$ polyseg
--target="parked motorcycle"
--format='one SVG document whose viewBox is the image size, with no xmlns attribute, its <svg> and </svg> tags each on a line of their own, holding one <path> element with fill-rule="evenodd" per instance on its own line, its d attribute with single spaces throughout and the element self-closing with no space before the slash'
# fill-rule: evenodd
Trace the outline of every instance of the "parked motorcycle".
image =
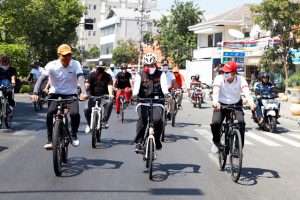
<svg viewBox="0 0 300 200">
<path fill-rule="evenodd" d="M 259 126 L 260 128 L 264 130 L 268 130 L 273 133 L 274 133 L 276 132 L 277 122 L 278 124 L 277 120 L 279 117 L 280 102 L 276 99 L 275 100 L 275 95 L 263 95 L 261 96 L 262 102 L 262 106 L 261 106 L 263 118 L 264 118 L 264 122 L 260 124 L 258 119 L 255 114 L 255 116 L 253 116 L 254 122 L 256 122 Z"/>
</svg>

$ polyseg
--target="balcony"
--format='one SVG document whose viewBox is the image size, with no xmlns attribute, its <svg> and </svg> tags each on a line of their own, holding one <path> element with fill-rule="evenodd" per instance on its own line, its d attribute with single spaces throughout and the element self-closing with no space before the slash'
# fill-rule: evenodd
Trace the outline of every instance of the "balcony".
<svg viewBox="0 0 300 200">
<path fill-rule="evenodd" d="M 200 48 L 193 50 L 193 60 L 209 59 L 213 58 L 217 58 L 221 57 L 221 52 L 218 47 L 203 47 L 205 48 Z"/>
</svg>

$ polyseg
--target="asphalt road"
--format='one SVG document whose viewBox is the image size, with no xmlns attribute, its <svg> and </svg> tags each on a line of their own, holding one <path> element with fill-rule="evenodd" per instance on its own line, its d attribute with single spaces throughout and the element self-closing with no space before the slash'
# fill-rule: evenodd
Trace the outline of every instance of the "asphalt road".
<svg viewBox="0 0 300 200">
<path fill-rule="evenodd" d="M 300 163 L 298 154 L 300 147 L 300 128 L 294 120 L 279 118 L 278 133 L 274 134 L 259 130 L 250 117 L 249 110 L 244 114 L 247 125 L 246 140 L 244 151 L 243 168 L 241 177 L 238 183 L 232 182 L 227 166 L 225 171 L 218 171 L 217 156 L 211 153 L 212 138 L 209 125 L 211 120 L 212 112 L 210 104 L 206 103 L 203 109 L 192 108 L 188 100 L 184 98 L 183 109 L 178 113 L 176 127 L 171 127 L 170 122 L 166 128 L 166 141 L 155 162 L 154 181 L 149 181 L 148 173 L 141 155 L 133 153 L 133 141 L 137 116 L 134 107 L 129 108 L 125 115 L 125 124 L 116 117 L 114 109 L 109 122 L 110 128 L 103 131 L 102 140 L 97 149 L 91 148 L 91 136 L 84 133 L 86 122 L 82 113 L 83 103 L 81 107 L 81 125 L 79 131 L 80 146 L 76 148 L 70 147 L 68 163 L 63 169 L 62 178 L 54 175 L 52 163 L 52 151 L 44 151 L 43 146 L 46 141 L 45 117 L 46 108 L 41 112 L 35 112 L 28 95 L 16 95 L 17 104 L 14 121 L 11 130 L 3 129 L 0 133 L 0 199 L 6 200 L 15 199 L 29 200 L 36 199 L 73 199 L 107 199 L 112 200 L 163 199 L 226 199 L 230 200 L 241 199 L 253 200 L 261 199 L 265 200 L 278 199 L 300 199 L 300 195 L 298 191 L 298 174 Z"/>
</svg>

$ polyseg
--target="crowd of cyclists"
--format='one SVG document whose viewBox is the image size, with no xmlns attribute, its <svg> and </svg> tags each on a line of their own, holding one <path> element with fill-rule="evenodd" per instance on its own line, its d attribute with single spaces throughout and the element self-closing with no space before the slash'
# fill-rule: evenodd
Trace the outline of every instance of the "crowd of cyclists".
<svg viewBox="0 0 300 200">
<path fill-rule="evenodd" d="M 170 70 L 169 62 L 166 58 L 161 61 L 160 67 L 155 53 L 148 53 L 143 56 L 141 70 L 139 71 L 134 67 L 130 68 L 130 73 L 127 63 L 120 66 L 121 71 L 117 73 L 114 64 L 111 64 L 108 71 L 105 70 L 106 66 L 103 62 L 100 62 L 85 81 L 83 74 L 82 67 L 79 61 L 72 59 L 72 49 L 68 44 L 63 44 L 58 47 L 57 51 L 58 59 L 50 61 L 43 69 L 38 61 L 34 62 L 28 81 L 36 81 L 33 93 L 31 97 L 32 101 L 38 101 L 38 92 L 42 90 L 47 93 L 50 99 L 56 99 L 60 97 L 64 99 L 75 97 L 83 101 L 87 100 L 84 110 L 84 114 L 88 125 L 85 129 L 86 134 L 90 132 L 91 109 L 93 105 L 93 101 L 87 97 L 90 95 L 95 96 L 109 95 L 109 99 L 102 102 L 104 113 L 102 128 L 109 128 L 108 122 L 115 102 L 116 114 L 120 115 L 120 105 L 119 98 L 123 94 L 128 105 L 133 99 L 144 98 L 153 98 L 158 97 L 155 102 L 164 105 L 166 100 L 167 119 L 169 119 L 174 103 L 170 93 L 171 89 L 176 91 L 178 109 L 182 109 L 181 105 L 183 96 L 188 90 L 194 88 L 188 88 L 184 77 L 179 71 L 178 67 L 174 67 Z M 217 75 L 213 81 L 212 105 L 214 106 L 211 128 L 213 139 L 212 153 L 218 153 L 220 142 L 219 134 L 222 123 L 226 114 L 226 110 L 221 109 L 221 105 L 233 105 L 242 106 L 241 91 L 243 92 L 250 106 L 251 110 L 256 111 L 260 123 L 264 123 L 261 114 L 261 92 L 275 93 L 274 87 L 269 81 L 269 75 L 265 72 L 259 74 L 258 84 L 255 85 L 255 94 L 256 98 L 255 103 L 250 93 L 249 87 L 245 78 L 237 74 L 237 64 L 233 61 L 229 61 L 220 69 L 221 74 Z M 5 56 L 1 57 L 0 78 L 0 85 L 11 85 L 12 89 L 4 91 L 12 110 L 15 105 L 13 97 L 13 87 L 16 82 L 16 69 L 11 66 L 9 57 Z M 142 147 L 142 141 L 146 131 L 149 114 L 146 106 L 139 106 L 137 110 L 138 116 L 136 127 L 136 135 L 134 139 L 135 144 L 134 151 L 139 151 Z M 79 105 L 78 101 L 70 102 L 69 109 L 69 113 L 71 120 L 71 131 L 72 145 L 76 147 L 80 144 L 77 135 L 80 122 Z M 155 140 L 157 151 L 162 148 L 160 137 L 163 127 L 163 117 L 165 112 L 162 107 L 155 107 L 153 110 L 153 116 L 155 135 Z M 52 132 L 53 116 L 56 111 L 56 102 L 48 101 L 47 122 L 47 141 L 44 147 L 47 151 L 52 149 Z M 243 111 L 241 107 L 236 113 L 243 144 L 244 144 L 245 123 Z M 199 74 L 197 74 L 192 77 L 192 83 L 199 83 L 202 88 L 207 87 L 201 83 Z M 82 93 L 78 96 L 77 89 L 79 85 Z M 189 96 L 193 98 L 193 91 Z"/>
</svg>

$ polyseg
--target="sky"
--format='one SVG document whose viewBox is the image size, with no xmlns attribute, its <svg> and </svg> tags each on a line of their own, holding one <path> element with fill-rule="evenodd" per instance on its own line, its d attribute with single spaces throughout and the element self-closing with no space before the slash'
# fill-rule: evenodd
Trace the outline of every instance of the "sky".
<svg viewBox="0 0 300 200">
<path fill-rule="evenodd" d="M 205 14 L 206 18 L 210 18 L 211 17 L 216 16 L 234 8 L 235 8 L 247 3 L 254 3 L 258 4 L 262 2 L 264 0 L 193 0 L 194 4 L 199 6 L 200 10 L 205 10 Z M 174 3 L 174 0 L 157 0 L 157 3 L 158 9 L 165 10 L 169 10 Z M 181 2 L 185 2 L 189 0 L 180 0 Z"/>
</svg>

